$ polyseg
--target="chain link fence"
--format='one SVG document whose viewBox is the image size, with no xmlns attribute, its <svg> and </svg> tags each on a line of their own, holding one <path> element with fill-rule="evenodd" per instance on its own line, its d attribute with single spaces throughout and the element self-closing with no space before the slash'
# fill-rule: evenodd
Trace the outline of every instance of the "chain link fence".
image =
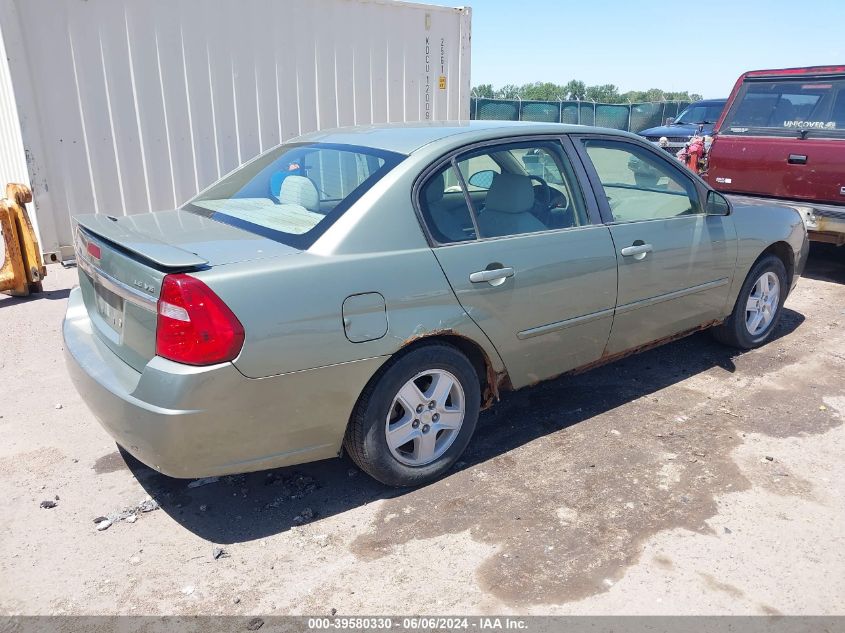
<svg viewBox="0 0 845 633">
<path fill-rule="evenodd" d="M 494 99 L 471 97 L 470 118 L 482 120 L 501 120 L 569 123 L 574 124 L 592 125 L 630 131 L 637 133 L 648 128 L 662 125 L 668 117 L 675 117 L 691 102 L 685 101 L 674 101 L 616 104 L 611 104 L 582 101 L 531 101 L 516 99 Z"/>
</svg>

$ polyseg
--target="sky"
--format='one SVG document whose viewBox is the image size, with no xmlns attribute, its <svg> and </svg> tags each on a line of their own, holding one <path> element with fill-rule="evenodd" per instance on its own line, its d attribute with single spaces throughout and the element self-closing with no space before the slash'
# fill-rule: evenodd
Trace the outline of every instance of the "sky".
<svg viewBox="0 0 845 633">
<path fill-rule="evenodd" d="M 666 1 L 638 0 L 467 0 L 464 4 L 473 8 L 471 84 L 493 83 L 494 87 L 538 81 L 562 84 L 577 78 L 589 85 L 614 83 L 623 91 L 656 88 L 702 94 L 706 98 L 727 97 L 738 76 L 746 70 L 816 65 L 845 64 L 845 0 L 736 0 Z M 423 0 L 437 5 L 460 6 L 459 1 Z"/>
</svg>

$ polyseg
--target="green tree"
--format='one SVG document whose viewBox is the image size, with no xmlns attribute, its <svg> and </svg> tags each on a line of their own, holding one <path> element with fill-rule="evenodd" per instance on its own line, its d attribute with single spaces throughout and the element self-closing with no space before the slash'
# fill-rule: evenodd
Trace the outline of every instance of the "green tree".
<svg viewBox="0 0 845 633">
<path fill-rule="evenodd" d="M 487 84 L 481 84 L 476 86 L 472 89 L 472 93 L 476 96 L 480 98 L 495 98 L 495 93 L 492 84 Z"/>
<path fill-rule="evenodd" d="M 618 87 L 612 84 L 606 84 L 602 85 L 592 86 L 587 87 L 585 95 L 587 100 L 606 103 L 616 103 L 621 99 L 621 95 L 619 94 Z"/>
<path fill-rule="evenodd" d="M 495 98 L 506 99 L 514 99 L 519 95 L 520 87 L 513 84 L 506 84 L 497 90 L 495 94 Z"/>
<path fill-rule="evenodd" d="M 696 101 L 702 99 L 701 95 L 695 93 L 691 94 L 687 91 L 681 92 L 668 92 L 664 94 L 664 99 L 671 101 Z"/>
<path fill-rule="evenodd" d="M 550 82 L 535 82 L 521 86 L 519 93 L 520 98 L 527 100 L 553 101 L 558 99 L 562 92 L 562 87 Z"/>
<path fill-rule="evenodd" d="M 584 82 L 579 80 L 571 80 L 561 88 L 561 97 L 570 100 L 582 100 L 586 98 L 586 86 Z"/>
</svg>

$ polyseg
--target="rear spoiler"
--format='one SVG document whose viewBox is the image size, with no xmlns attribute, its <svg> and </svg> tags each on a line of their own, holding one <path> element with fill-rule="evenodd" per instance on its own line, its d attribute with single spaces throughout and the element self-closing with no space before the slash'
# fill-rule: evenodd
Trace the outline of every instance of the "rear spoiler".
<svg viewBox="0 0 845 633">
<path fill-rule="evenodd" d="M 151 262 L 164 269 L 177 269 L 181 270 L 201 267 L 208 264 L 208 260 L 183 249 L 163 242 L 138 231 L 133 230 L 125 221 L 118 222 L 115 218 L 101 214 L 74 216 L 75 223 L 85 231 L 95 237 L 103 239 L 120 249 L 131 253 Z"/>
</svg>

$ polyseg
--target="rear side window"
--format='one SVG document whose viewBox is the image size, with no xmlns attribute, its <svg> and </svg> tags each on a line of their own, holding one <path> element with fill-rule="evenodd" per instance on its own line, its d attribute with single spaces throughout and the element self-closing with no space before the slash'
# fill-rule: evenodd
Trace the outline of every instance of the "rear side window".
<svg viewBox="0 0 845 633">
<path fill-rule="evenodd" d="M 419 208 L 431 236 L 438 244 L 446 244 L 584 226 L 589 224 L 584 200 L 568 158 L 558 140 L 537 140 L 485 146 L 462 154 L 427 178 L 419 190 Z"/>
<path fill-rule="evenodd" d="M 402 155 L 365 147 L 323 144 L 290 144 L 277 147 L 235 170 L 188 202 L 183 209 L 269 237 L 298 248 L 308 248 L 341 215 L 376 182 L 403 159 Z"/>
<path fill-rule="evenodd" d="M 456 173 L 449 163 L 429 178 L 420 190 L 419 199 L 420 207 L 427 226 L 435 240 L 440 243 L 449 243 L 467 241 L 476 239 L 475 224 L 466 203 L 466 199 Z"/>
<path fill-rule="evenodd" d="M 749 79 L 741 87 L 722 126 L 721 134 L 777 135 L 792 136 L 801 130 L 812 136 L 834 136 L 845 137 L 845 78 L 819 79 L 797 78 L 785 80 L 763 80 Z"/>
</svg>

